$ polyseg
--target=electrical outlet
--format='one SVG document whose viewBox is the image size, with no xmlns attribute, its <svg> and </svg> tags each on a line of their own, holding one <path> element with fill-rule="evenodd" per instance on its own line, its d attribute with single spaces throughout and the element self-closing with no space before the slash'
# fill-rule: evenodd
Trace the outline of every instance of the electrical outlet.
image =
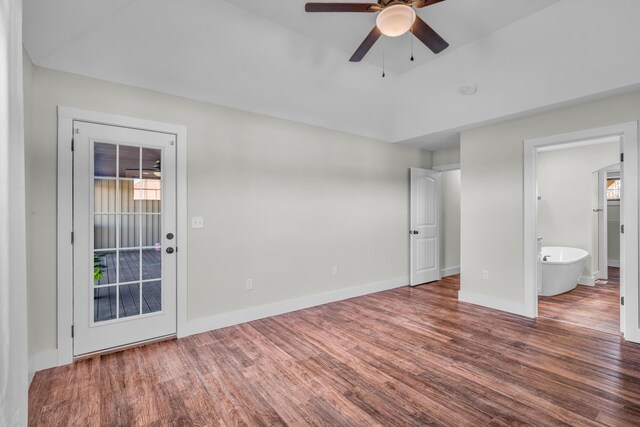
<svg viewBox="0 0 640 427">
<path fill-rule="evenodd" d="M 192 228 L 204 228 L 204 221 L 203 217 L 192 217 Z"/>
<path fill-rule="evenodd" d="M 339 273 L 338 266 L 333 266 L 332 270 L 332 274 L 333 276 L 337 276 Z"/>
<path fill-rule="evenodd" d="M 246 290 L 252 290 L 253 288 L 253 280 L 251 279 L 247 279 L 246 282 Z"/>
<path fill-rule="evenodd" d="M 482 279 L 484 280 L 488 280 L 489 278 L 489 274 L 488 270 L 483 270 L 482 273 Z"/>
</svg>

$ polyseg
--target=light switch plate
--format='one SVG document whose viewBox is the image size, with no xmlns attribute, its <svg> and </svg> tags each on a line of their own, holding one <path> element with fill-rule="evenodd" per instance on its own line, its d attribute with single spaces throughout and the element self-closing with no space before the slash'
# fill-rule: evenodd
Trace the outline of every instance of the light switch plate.
<svg viewBox="0 0 640 427">
<path fill-rule="evenodd" d="M 192 217 L 192 228 L 204 228 L 204 221 L 203 217 Z"/>
</svg>

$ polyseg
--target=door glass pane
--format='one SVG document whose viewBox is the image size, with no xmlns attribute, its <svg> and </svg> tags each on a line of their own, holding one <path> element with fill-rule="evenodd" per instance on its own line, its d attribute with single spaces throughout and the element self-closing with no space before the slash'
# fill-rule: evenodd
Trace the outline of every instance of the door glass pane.
<svg viewBox="0 0 640 427">
<path fill-rule="evenodd" d="M 94 211 L 97 213 L 116 213 L 116 179 L 95 179 L 94 184 Z"/>
<path fill-rule="evenodd" d="M 140 148 L 120 145 L 119 148 L 119 178 L 141 178 L 140 169 Z"/>
<path fill-rule="evenodd" d="M 142 178 L 147 179 L 152 179 L 161 180 L 161 150 L 144 148 L 142 150 Z"/>
<path fill-rule="evenodd" d="M 94 201 L 93 205 L 94 249 L 93 267 L 94 321 L 100 322 L 162 311 L 162 220 L 161 209 L 162 199 L 161 150 L 150 149 L 124 145 L 96 143 L 94 147 Z"/>
<path fill-rule="evenodd" d="M 139 207 L 139 212 L 152 213 L 157 213 L 161 212 L 161 198 L 162 192 L 161 181 L 158 179 L 143 179 L 134 181 L 134 190 L 133 197 Z"/>
<path fill-rule="evenodd" d="M 120 308 L 119 317 L 121 318 L 133 316 L 140 314 L 140 284 L 130 284 L 128 285 L 123 285 L 119 286 L 120 292 Z"/>
<path fill-rule="evenodd" d="M 161 240 L 161 215 L 142 215 L 141 229 L 142 233 L 142 247 L 153 247 L 160 250 Z"/>
<path fill-rule="evenodd" d="M 142 280 L 156 279 L 160 279 L 162 271 L 161 264 L 161 251 L 158 249 L 146 249 L 142 251 Z"/>
<path fill-rule="evenodd" d="M 94 322 L 97 322 L 116 319 L 117 318 L 116 307 L 116 298 L 117 286 L 111 286 L 107 287 L 103 287 L 94 289 Z"/>
<path fill-rule="evenodd" d="M 124 214 L 126 215 L 120 215 L 120 248 L 140 248 L 140 227 L 141 215 Z"/>
<path fill-rule="evenodd" d="M 161 282 L 159 279 L 158 281 L 144 282 L 142 285 L 142 310 L 143 314 L 151 313 L 159 311 L 162 309 L 161 300 L 162 302 L 161 295 L 162 295 L 161 288 Z"/>
<path fill-rule="evenodd" d="M 119 180 L 120 190 L 120 212 L 125 213 L 132 213 L 138 211 L 139 213 L 139 208 L 134 200 L 134 180 L 130 179 L 124 180 Z"/>
<path fill-rule="evenodd" d="M 96 286 L 100 286 L 117 283 L 116 260 L 116 250 L 112 250 L 108 251 L 94 251 L 94 262 L 93 269 L 94 283 Z"/>
<path fill-rule="evenodd" d="M 116 177 L 117 146 L 113 144 L 99 143 L 94 143 L 94 175 L 97 177 Z"/>
<path fill-rule="evenodd" d="M 119 259 L 119 283 L 124 283 L 138 281 L 140 280 L 140 252 L 139 248 L 134 250 L 120 250 Z"/>
<path fill-rule="evenodd" d="M 94 249 L 109 249 L 116 248 L 116 215 L 94 215 Z"/>
</svg>

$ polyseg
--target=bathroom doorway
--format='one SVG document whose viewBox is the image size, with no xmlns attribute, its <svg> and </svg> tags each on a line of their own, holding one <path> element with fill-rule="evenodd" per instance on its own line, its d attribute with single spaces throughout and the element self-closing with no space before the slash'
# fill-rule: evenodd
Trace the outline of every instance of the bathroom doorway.
<svg viewBox="0 0 640 427">
<path fill-rule="evenodd" d="M 537 218 L 539 250 L 538 303 L 538 316 L 612 333 L 620 333 L 620 324 L 618 266 L 612 268 L 610 281 L 607 259 L 607 192 L 613 195 L 614 189 L 607 191 L 607 169 L 617 168 L 620 155 L 620 136 L 592 140 L 578 141 L 572 144 L 551 145 L 537 148 Z M 611 186 L 619 188 L 615 199 L 620 203 L 619 177 Z"/>
<path fill-rule="evenodd" d="M 624 333 L 626 340 L 639 341 L 637 290 L 638 286 L 637 263 L 624 261 L 637 259 L 637 237 L 630 229 L 637 230 L 637 213 L 630 208 L 637 203 L 637 183 L 631 176 L 637 177 L 637 124 L 598 129 L 525 142 L 525 284 L 534 317 L 549 319 L 614 334 Z M 631 291 L 635 297 L 624 306 L 624 299 Z M 623 162 L 623 155 L 633 156 L 633 162 Z M 626 209 L 628 221 L 624 221 Z"/>
</svg>

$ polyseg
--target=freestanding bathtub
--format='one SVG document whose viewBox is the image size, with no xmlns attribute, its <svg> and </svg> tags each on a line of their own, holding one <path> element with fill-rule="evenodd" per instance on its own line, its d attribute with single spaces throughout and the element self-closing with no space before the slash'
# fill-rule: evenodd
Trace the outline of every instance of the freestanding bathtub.
<svg viewBox="0 0 640 427">
<path fill-rule="evenodd" d="M 587 251 L 581 249 L 568 247 L 542 247 L 540 255 L 542 276 L 541 281 L 541 290 L 539 294 L 542 296 L 551 296 L 560 294 L 576 288 L 578 281 L 582 275 L 586 259 L 589 254 Z"/>
</svg>

